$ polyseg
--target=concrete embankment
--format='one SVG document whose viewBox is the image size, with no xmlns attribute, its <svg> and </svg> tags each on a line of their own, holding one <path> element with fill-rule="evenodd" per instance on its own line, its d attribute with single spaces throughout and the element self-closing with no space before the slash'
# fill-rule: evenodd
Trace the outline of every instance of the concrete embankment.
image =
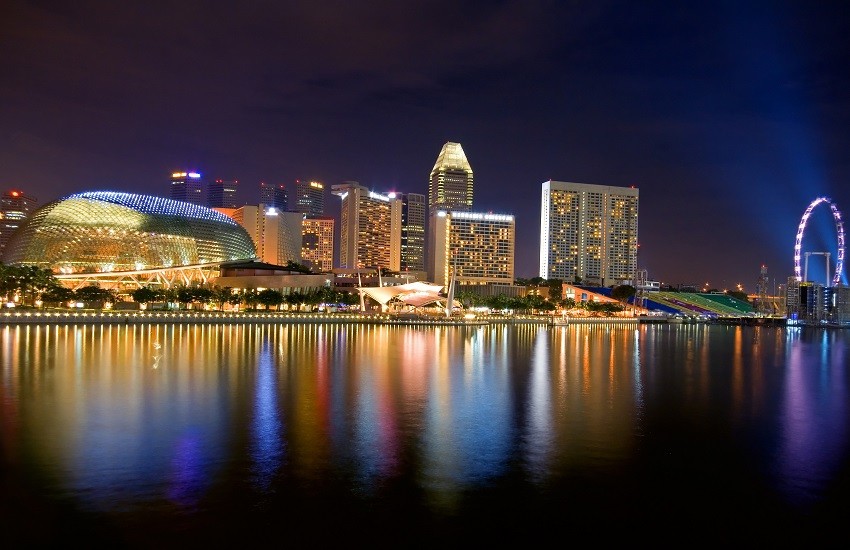
<svg viewBox="0 0 850 550">
<path fill-rule="evenodd" d="M 489 316 L 470 318 L 449 318 L 433 316 L 403 317 L 386 314 L 334 313 L 249 312 L 150 312 L 90 311 L 86 312 L 25 310 L 0 312 L 0 324 L 125 324 L 146 323 L 163 324 L 167 323 L 212 324 L 243 323 L 352 323 L 394 325 L 483 326 L 493 324 L 535 324 L 555 326 L 568 326 L 572 324 L 591 324 L 595 323 L 628 324 L 666 322 L 662 319 L 632 317 L 628 318 L 560 318 L 554 319 L 550 316 Z"/>
</svg>

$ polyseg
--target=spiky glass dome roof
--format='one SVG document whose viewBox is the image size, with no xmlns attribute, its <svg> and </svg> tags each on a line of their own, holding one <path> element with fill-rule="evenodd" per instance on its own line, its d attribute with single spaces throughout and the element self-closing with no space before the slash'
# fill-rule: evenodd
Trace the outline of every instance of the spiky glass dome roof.
<svg viewBox="0 0 850 550">
<path fill-rule="evenodd" d="M 92 191 L 73 194 L 45 205 L 35 211 L 12 235 L 4 251 L 3 263 L 33 265 L 50 269 L 56 273 L 95 273 L 144 270 L 206 264 L 227 261 L 255 259 L 256 251 L 249 234 L 232 219 L 212 209 L 190 203 L 152 196 L 110 191 Z"/>
</svg>

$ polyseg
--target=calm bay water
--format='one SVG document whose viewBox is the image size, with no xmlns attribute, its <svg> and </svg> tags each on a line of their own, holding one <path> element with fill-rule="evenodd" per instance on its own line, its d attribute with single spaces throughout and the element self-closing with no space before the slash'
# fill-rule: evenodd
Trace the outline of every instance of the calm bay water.
<svg viewBox="0 0 850 550">
<path fill-rule="evenodd" d="M 4 541 L 40 545 L 79 543 L 109 547 L 217 546 L 272 540 L 275 544 L 425 546 L 473 542 L 586 544 L 617 541 L 667 544 L 799 542 L 824 546 L 845 544 L 850 503 L 850 333 L 841 330 L 719 326 L 715 325 L 403 327 L 334 324 L 132 325 L 66 325 L 0 326 L 0 460 L 0 519 Z"/>
</svg>

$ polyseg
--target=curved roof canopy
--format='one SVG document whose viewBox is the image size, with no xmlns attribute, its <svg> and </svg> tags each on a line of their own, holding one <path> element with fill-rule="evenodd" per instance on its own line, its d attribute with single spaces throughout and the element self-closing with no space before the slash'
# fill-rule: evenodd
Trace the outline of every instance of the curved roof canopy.
<svg viewBox="0 0 850 550">
<path fill-rule="evenodd" d="M 8 264 L 26 264 L 50 269 L 57 273 L 98 273 L 169 268 L 256 258 L 256 250 L 248 233 L 232 219 L 212 209 L 190 203 L 157 197 L 120 192 L 94 191 L 73 194 L 45 205 L 34 212 L 11 237 L 5 249 L 3 261 Z"/>
<path fill-rule="evenodd" d="M 420 307 L 434 303 L 445 302 L 446 298 L 438 293 L 444 288 L 442 285 L 437 285 L 420 282 L 413 282 L 401 285 L 381 287 L 358 287 L 358 289 L 377 302 L 384 306 L 392 299 L 397 299 L 406 305 L 416 307 Z"/>
</svg>

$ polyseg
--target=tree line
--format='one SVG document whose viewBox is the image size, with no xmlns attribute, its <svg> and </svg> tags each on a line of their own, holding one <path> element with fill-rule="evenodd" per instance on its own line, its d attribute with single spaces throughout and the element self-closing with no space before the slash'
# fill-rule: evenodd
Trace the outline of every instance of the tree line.
<svg viewBox="0 0 850 550">
<path fill-rule="evenodd" d="M 188 309 L 196 305 L 211 306 L 220 310 L 226 305 L 243 306 L 249 310 L 261 305 L 267 309 L 280 310 L 284 307 L 288 310 L 314 309 L 323 303 L 347 307 L 359 304 L 359 294 L 324 287 L 286 293 L 273 289 L 237 289 L 212 285 L 176 285 L 168 288 L 154 287 L 141 287 L 126 294 L 135 302 L 148 306 L 160 303 L 165 307 L 175 303 L 179 308 Z M 58 306 L 82 301 L 84 307 L 99 308 L 108 303 L 117 303 L 123 299 L 116 291 L 91 284 L 74 290 L 63 286 L 49 269 L 32 266 L 6 265 L 0 262 L 0 295 L 5 303 L 13 301 L 20 307 Z M 516 283 L 531 288 L 547 288 L 546 297 L 532 291 L 523 296 L 492 295 L 484 296 L 462 289 L 454 296 L 465 308 L 484 307 L 497 311 L 536 312 L 551 312 L 560 309 L 582 308 L 592 312 L 611 314 L 625 309 L 625 305 L 635 293 L 634 287 L 623 285 L 613 288 L 611 295 L 617 302 L 576 301 L 562 296 L 562 281 L 557 279 L 546 280 L 536 277 L 528 280 L 517 279 Z"/>
<path fill-rule="evenodd" d="M 280 309 L 284 304 L 289 309 L 313 308 L 321 304 L 336 304 L 342 306 L 351 306 L 359 303 L 359 296 L 325 287 L 287 293 L 274 289 L 236 289 L 214 285 L 176 285 L 168 288 L 152 287 L 141 287 L 128 293 L 135 303 L 148 305 L 156 303 L 175 304 L 186 310 L 193 305 L 210 305 L 222 310 L 225 304 L 244 305 L 250 310 L 262 305 L 269 309 Z M 13 302 L 19 307 L 58 306 L 79 302 L 90 308 L 100 308 L 107 303 L 116 303 L 123 300 L 115 290 L 103 288 L 95 284 L 84 286 L 75 290 L 63 286 L 50 269 L 27 266 L 7 265 L 0 262 L 0 295 L 4 303 Z"/>
</svg>

